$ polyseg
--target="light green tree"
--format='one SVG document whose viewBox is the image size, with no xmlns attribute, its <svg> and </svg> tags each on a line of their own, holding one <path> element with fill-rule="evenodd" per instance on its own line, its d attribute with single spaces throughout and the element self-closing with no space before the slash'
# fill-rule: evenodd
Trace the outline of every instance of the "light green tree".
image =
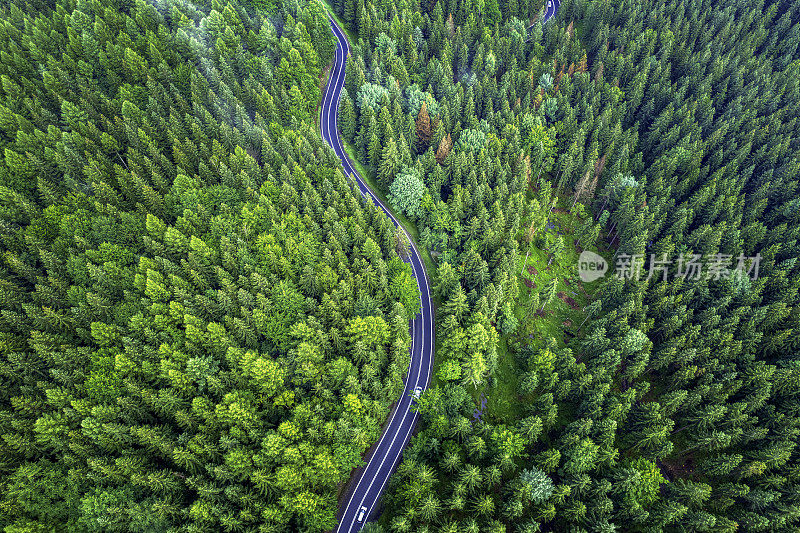
<svg viewBox="0 0 800 533">
<path fill-rule="evenodd" d="M 421 202 L 426 190 L 425 186 L 415 170 L 406 168 L 395 177 L 389 189 L 388 199 L 396 209 L 413 220 L 417 219 L 422 215 L 421 206 Z"/>
</svg>

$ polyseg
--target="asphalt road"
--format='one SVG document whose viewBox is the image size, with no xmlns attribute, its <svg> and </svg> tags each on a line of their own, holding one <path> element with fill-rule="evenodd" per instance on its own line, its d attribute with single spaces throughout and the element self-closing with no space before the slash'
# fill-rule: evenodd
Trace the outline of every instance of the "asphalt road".
<svg viewBox="0 0 800 533">
<path fill-rule="evenodd" d="M 548 0 L 548 4 L 546 4 L 545 12 L 544 14 L 542 23 L 545 23 L 551 18 L 555 15 L 560 6 L 560 0 Z"/>
<path fill-rule="evenodd" d="M 412 340 L 410 365 L 405 382 L 405 390 L 398 402 L 378 443 L 373 450 L 350 498 L 340 512 L 340 520 L 336 532 L 358 531 L 365 525 L 402 453 L 417 422 L 418 414 L 410 410 L 413 401 L 411 396 L 416 387 L 427 388 L 430 381 L 434 351 L 434 317 L 430 294 L 429 282 L 418 250 L 409 236 L 411 251 L 409 259 L 420 293 L 421 311 L 410 323 Z M 344 80 L 348 46 L 344 32 L 331 19 L 331 27 L 337 39 L 336 56 L 323 99 L 320 120 L 322 137 L 333 149 L 342 163 L 346 174 L 354 178 L 362 194 L 372 200 L 399 227 L 397 220 L 356 172 L 343 147 L 337 126 L 339 103 Z M 362 507 L 365 511 L 362 520 L 358 520 Z"/>
</svg>

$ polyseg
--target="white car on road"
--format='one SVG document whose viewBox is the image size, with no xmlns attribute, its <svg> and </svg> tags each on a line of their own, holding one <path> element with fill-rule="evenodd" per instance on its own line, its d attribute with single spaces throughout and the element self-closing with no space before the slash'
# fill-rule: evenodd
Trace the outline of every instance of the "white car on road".
<svg viewBox="0 0 800 533">
<path fill-rule="evenodd" d="M 359 511 L 359 513 L 357 519 L 359 523 L 363 522 L 367 511 L 367 508 L 364 506 L 362 506 Z"/>
<path fill-rule="evenodd" d="M 415 399 L 419 399 L 423 391 L 422 387 L 420 386 L 416 386 L 413 392 L 413 398 Z"/>
</svg>

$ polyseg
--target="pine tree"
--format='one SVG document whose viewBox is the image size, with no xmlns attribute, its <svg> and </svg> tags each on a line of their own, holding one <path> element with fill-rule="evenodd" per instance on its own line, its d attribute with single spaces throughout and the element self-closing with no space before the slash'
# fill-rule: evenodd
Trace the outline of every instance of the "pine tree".
<svg viewBox="0 0 800 533">
<path fill-rule="evenodd" d="M 377 168 L 382 160 L 382 154 L 380 142 L 377 132 L 375 128 L 371 133 L 367 147 L 367 152 L 370 164 L 373 168 Z"/>
<path fill-rule="evenodd" d="M 421 153 L 428 149 L 427 148 L 431 138 L 431 124 L 427 109 L 427 103 L 423 101 L 416 120 L 416 141 L 415 145 L 417 153 Z"/>
<path fill-rule="evenodd" d="M 554 276 L 548 283 L 544 289 L 542 295 L 542 306 L 539 311 L 540 313 L 544 311 L 544 308 L 556 297 L 558 278 Z"/>
<path fill-rule="evenodd" d="M 378 182 L 384 189 L 388 189 L 395 177 L 399 169 L 400 161 L 400 157 L 394 139 L 390 139 L 382 150 L 378 167 Z"/>
<path fill-rule="evenodd" d="M 439 143 L 438 148 L 436 154 L 436 159 L 437 163 L 442 164 L 445 160 L 449 154 L 452 148 L 452 140 L 449 133 L 447 136 L 442 138 Z"/>
</svg>

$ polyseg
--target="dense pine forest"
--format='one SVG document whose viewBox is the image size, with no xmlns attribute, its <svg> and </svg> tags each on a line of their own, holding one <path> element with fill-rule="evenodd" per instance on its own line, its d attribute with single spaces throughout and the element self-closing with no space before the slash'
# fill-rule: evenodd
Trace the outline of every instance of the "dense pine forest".
<svg viewBox="0 0 800 533">
<path fill-rule="evenodd" d="M 800 11 L 796 3 L 652 1 L 640 2 L 566 1 L 546 27 L 533 20 L 538 7 L 510 1 L 394 3 L 341 0 L 334 10 L 357 35 L 340 116 L 341 131 L 397 207 L 418 225 L 422 241 L 438 262 L 437 381 L 421 402 L 422 424 L 391 483 L 382 519 L 370 531 L 406 532 L 537 531 L 795 531 L 800 517 L 798 320 L 800 201 L 798 197 L 800 89 Z M 651 278 L 626 279 L 615 276 L 584 286 L 574 278 L 577 250 L 601 251 L 613 264 L 624 256 L 728 258 L 733 270 L 738 257 L 759 257 L 757 278 L 750 260 L 744 276 L 677 276 L 678 264 Z"/>
<path fill-rule="evenodd" d="M 334 42 L 321 4 L 287 5 L 267 15 L 237 4 L 174 2 L 60 0 L 56 2 L 13 2 L 0 8 L 2 102 L 0 106 L 2 257 L 1 294 L 0 525 L 7 531 L 322 531 L 335 526 L 336 490 L 378 435 L 392 399 L 399 396 L 408 363 L 408 316 L 417 313 L 418 294 L 408 266 L 398 258 L 395 228 L 354 190 L 322 143 L 313 119 L 320 96 L 320 73 L 333 56 Z"/>
<path fill-rule="evenodd" d="M 425 255 L 437 305 L 435 379 L 417 403 L 419 425 L 383 497 L 380 518 L 363 529 L 374 533 L 565 532 L 791 532 L 800 527 L 800 128 L 800 5 L 789 0 L 564 0 L 554 19 L 540 23 L 545 0 L 332 0 L 7 0 L 0 9 L 0 527 L 6 532 L 331 532 L 353 469 L 361 465 L 404 386 L 411 341 L 409 322 L 421 305 L 402 233 L 360 193 L 318 133 L 319 106 L 335 48 L 327 8 L 352 36 L 337 124 L 352 156 L 412 231 Z M 580 279 L 577 267 L 585 250 L 606 259 L 610 272 L 595 281 Z M 707 269 L 687 276 L 686 259 Z M 631 275 L 640 257 L 643 276 Z"/>
</svg>

